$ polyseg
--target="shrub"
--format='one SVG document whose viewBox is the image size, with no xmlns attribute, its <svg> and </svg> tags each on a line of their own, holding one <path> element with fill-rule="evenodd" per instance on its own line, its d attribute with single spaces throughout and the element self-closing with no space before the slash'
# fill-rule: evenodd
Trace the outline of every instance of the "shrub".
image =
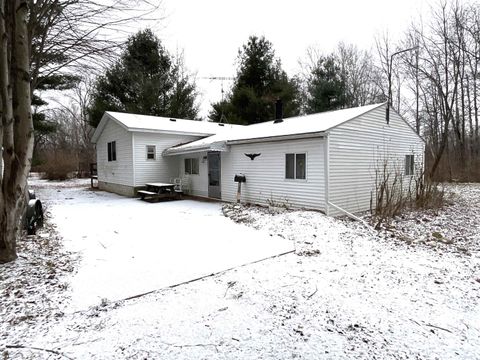
<svg viewBox="0 0 480 360">
<path fill-rule="evenodd" d="M 445 190 L 437 183 L 426 178 L 424 171 L 416 171 L 414 175 L 406 177 L 400 169 L 390 164 L 385 160 L 376 168 L 375 194 L 375 198 L 371 200 L 372 223 L 376 229 L 380 229 L 382 225 L 388 225 L 391 219 L 406 211 L 414 209 L 437 208 L 441 208 L 445 203 Z M 423 169 L 423 164 L 419 163 L 415 165 L 417 169 Z"/>
<path fill-rule="evenodd" d="M 75 157 L 70 154 L 66 153 L 49 153 L 44 156 L 43 160 L 43 164 L 39 166 L 37 170 L 42 173 L 42 178 L 50 180 L 64 180 L 70 177 L 72 173 L 76 170 L 76 162 Z"/>
</svg>

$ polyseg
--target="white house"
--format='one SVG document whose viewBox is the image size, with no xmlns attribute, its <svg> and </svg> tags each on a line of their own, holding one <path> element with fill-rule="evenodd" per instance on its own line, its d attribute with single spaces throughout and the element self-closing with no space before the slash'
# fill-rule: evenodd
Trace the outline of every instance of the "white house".
<svg viewBox="0 0 480 360">
<path fill-rule="evenodd" d="M 134 196 L 136 191 L 144 186 L 148 182 L 169 182 L 174 177 L 179 177 L 178 159 L 162 156 L 162 152 L 172 146 L 202 138 L 238 126 L 197 121 L 111 112 L 106 111 L 92 137 L 92 142 L 96 144 L 98 178 L 99 188 L 127 196 Z M 192 192 L 202 194 L 202 186 L 197 186 L 196 179 L 193 177 Z"/>
<path fill-rule="evenodd" d="M 192 180 L 192 194 L 234 202 L 238 186 L 234 181 L 235 174 L 245 174 L 246 182 L 242 184 L 242 201 L 261 204 L 271 203 L 319 210 L 332 215 L 337 215 L 345 211 L 353 213 L 368 210 L 375 191 L 375 177 L 385 161 L 407 181 L 423 166 L 424 141 L 399 114 L 391 110 L 389 124 L 385 118 L 386 104 L 379 104 L 272 121 L 246 126 L 237 126 L 179 120 L 171 124 L 168 119 L 159 119 L 155 130 L 137 121 L 148 117 L 126 114 L 106 113 L 95 133 L 94 140 L 97 144 L 97 153 L 99 184 L 102 188 L 118 192 L 129 187 L 125 194 L 133 194 L 133 189 L 149 181 L 168 181 L 168 178 L 189 173 Z M 117 141 L 115 160 L 108 161 L 108 142 Z M 148 160 L 147 147 L 150 143 L 156 146 L 154 159 Z M 172 126 L 168 130 L 164 123 Z"/>
</svg>

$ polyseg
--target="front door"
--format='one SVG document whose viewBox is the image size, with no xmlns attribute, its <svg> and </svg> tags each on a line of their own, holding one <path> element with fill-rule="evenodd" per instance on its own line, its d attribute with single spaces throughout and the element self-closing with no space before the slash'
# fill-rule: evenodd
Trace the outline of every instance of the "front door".
<svg viewBox="0 0 480 360">
<path fill-rule="evenodd" d="M 221 199 L 221 190 L 220 186 L 221 172 L 221 163 L 220 152 L 210 152 L 206 155 L 208 155 L 208 196 L 211 198 L 216 198 Z"/>
</svg>

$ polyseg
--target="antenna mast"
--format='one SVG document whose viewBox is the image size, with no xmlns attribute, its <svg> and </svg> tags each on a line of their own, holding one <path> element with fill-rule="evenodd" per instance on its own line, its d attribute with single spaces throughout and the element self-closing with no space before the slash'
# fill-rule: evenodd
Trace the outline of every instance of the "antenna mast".
<svg viewBox="0 0 480 360">
<path fill-rule="evenodd" d="M 216 80 L 220 80 L 221 82 L 221 104 L 223 105 L 224 97 L 224 87 L 223 85 L 225 80 L 235 80 L 235 78 L 231 77 L 220 77 L 213 76 L 209 77 L 201 77 L 201 79 Z M 223 106 L 221 108 L 221 112 L 220 123 L 226 122 L 227 124 L 228 122 L 223 112 Z"/>
</svg>

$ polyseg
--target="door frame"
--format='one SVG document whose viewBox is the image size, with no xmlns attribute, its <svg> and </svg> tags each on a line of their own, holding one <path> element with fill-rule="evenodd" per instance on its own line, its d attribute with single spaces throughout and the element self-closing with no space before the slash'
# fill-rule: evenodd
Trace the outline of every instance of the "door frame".
<svg viewBox="0 0 480 360">
<path fill-rule="evenodd" d="M 221 152 L 207 152 L 207 173 L 208 197 L 211 198 L 221 199 Z M 219 157 L 218 158 L 218 185 L 210 185 L 211 175 L 211 157 L 215 156 Z"/>
</svg>

